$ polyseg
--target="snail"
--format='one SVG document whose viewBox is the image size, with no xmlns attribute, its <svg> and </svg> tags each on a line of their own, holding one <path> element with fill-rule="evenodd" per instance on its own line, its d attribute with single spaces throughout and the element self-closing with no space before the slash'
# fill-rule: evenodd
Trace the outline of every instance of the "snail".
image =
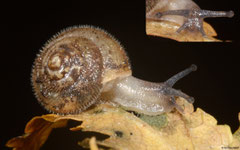
<svg viewBox="0 0 240 150">
<path fill-rule="evenodd" d="M 234 12 L 232 11 L 217 11 L 203 10 L 195 3 L 191 0 L 146 0 L 146 19 L 150 19 L 162 21 L 166 21 L 173 22 L 180 25 L 181 26 L 177 29 L 177 33 L 180 33 L 182 30 L 187 29 L 190 31 L 198 31 L 203 35 L 201 36 L 206 36 L 206 33 L 204 32 L 203 25 L 203 19 L 209 17 L 228 17 L 230 18 L 234 16 Z"/>
<path fill-rule="evenodd" d="M 180 97 L 186 99 L 189 103 L 193 103 L 195 99 L 180 91 L 172 88 L 172 87 L 177 81 L 193 71 L 197 69 L 196 65 L 191 65 L 190 67 L 175 75 L 166 81 L 161 83 L 155 83 L 141 80 L 133 77 L 128 57 L 124 49 L 118 41 L 111 35 L 102 29 L 91 26 L 80 26 L 66 29 L 53 37 L 52 39 L 48 41 L 36 58 L 32 70 L 32 84 L 37 99 L 41 105 L 50 112 L 64 115 L 69 114 L 78 114 L 90 107 L 90 106 L 102 103 L 110 103 L 114 105 L 118 105 L 130 110 L 149 115 L 156 115 L 172 111 L 175 107 L 179 112 L 183 113 L 183 108 L 176 103 L 175 98 Z"/>
</svg>

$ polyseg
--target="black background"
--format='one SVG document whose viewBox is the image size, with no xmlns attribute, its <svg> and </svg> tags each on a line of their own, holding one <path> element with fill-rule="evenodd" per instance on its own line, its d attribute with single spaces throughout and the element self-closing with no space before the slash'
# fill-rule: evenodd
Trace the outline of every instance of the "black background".
<svg viewBox="0 0 240 150">
<path fill-rule="evenodd" d="M 22 3 L 10 3 L 2 6 L 1 13 L 1 38 L 1 79 L 2 83 L 1 98 L 1 132 L 0 137 L 1 147 L 5 144 L 8 139 L 22 134 L 26 123 L 33 117 L 47 113 L 37 102 L 33 94 L 30 79 L 31 68 L 35 57 L 39 50 L 50 37 L 62 29 L 75 25 L 92 25 L 100 27 L 106 30 L 117 38 L 125 48 L 131 60 L 132 68 L 134 76 L 145 80 L 157 82 L 163 81 L 194 63 L 198 66 L 198 71 L 193 73 L 180 81 L 175 85 L 175 89 L 180 89 L 195 98 L 194 108 L 199 107 L 212 115 L 217 119 L 219 124 L 226 124 L 230 125 L 233 132 L 239 127 L 238 117 L 240 102 L 239 95 L 239 56 L 238 51 L 240 50 L 239 29 L 240 25 L 239 20 L 239 10 L 237 1 L 231 0 L 227 1 L 211 0 L 195 0 L 201 8 L 213 10 L 233 10 L 235 14 L 234 18 L 216 18 L 206 19 L 216 30 L 220 39 L 234 41 L 231 43 L 179 43 L 165 38 L 146 36 L 145 29 L 145 1 L 117 1 L 105 2 L 101 1 L 77 2 L 60 2 L 52 4 L 40 2 Z M 60 143 L 64 143 L 65 136 L 58 136 L 57 140 L 57 144 L 53 146 L 57 149 L 67 149 L 63 146 L 59 146 Z"/>
</svg>

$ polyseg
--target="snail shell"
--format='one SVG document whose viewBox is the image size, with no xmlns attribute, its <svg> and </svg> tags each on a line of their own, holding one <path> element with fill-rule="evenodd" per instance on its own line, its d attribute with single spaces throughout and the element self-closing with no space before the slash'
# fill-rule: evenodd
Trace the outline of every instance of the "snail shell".
<svg viewBox="0 0 240 150">
<path fill-rule="evenodd" d="M 45 45 L 36 59 L 32 71 L 32 82 L 35 93 L 38 100 L 48 111 L 61 114 L 73 114 L 81 112 L 96 102 L 101 93 L 104 84 L 109 81 L 119 77 L 130 76 L 131 74 L 131 69 L 128 58 L 123 48 L 117 40 L 103 30 L 89 26 L 81 26 L 79 27 L 72 27 L 65 30 L 55 36 Z"/>
</svg>

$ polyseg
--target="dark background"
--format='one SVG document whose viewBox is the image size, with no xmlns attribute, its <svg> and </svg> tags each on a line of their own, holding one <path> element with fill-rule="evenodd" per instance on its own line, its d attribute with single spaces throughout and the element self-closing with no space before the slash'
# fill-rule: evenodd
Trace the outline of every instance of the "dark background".
<svg viewBox="0 0 240 150">
<path fill-rule="evenodd" d="M 1 79 L 2 83 L 1 98 L 1 132 L 0 136 L 1 148 L 11 138 L 23 134 L 25 125 L 32 117 L 48 113 L 38 104 L 33 94 L 30 79 L 31 68 L 35 57 L 39 50 L 50 37 L 62 29 L 75 25 L 92 25 L 100 27 L 106 30 L 117 38 L 125 48 L 131 60 L 132 68 L 134 76 L 145 80 L 157 82 L 163 81 L 194 63 L 198 66 L 198 71 L 193 73 L 180 81 L 175 85 L 175 89 L 180 89 L 195 98 L 194 108 L 199 107 L 216 118 L 219 124 L 226 124 L 230 125 L 233 132 L 239 127 L 238 116 L 240 101 L 238 93 L 239 91 L 239 56 L 238 51 L 240 50 L 239 29 L 240 25 L 239 20 L 239 10 L 237 1 L 231 0 L 227 1 L 211 0 L 194 0 L 201 8 L 213 10 L 232 10 L 236 13 L 234 18 L 216 18 L 206 19 L 215 29 L 219 35 L 218 38 L 225 40 L 232 40 L 232 43 L 179 43 L 171 40 L 158 37 L 150 37 L 145 35 L 145 1 L 113 1 L 111 2 L 95 1 L 71 3 L 63 3 L 59 2 L 54 4 L 33 2 L 31 3 L 10 3 L 2 5 L 1 14 L 1 38 Z M 63 143 L 66 142 L 66 134 L 55 138 L 56 145 L 52 144 L 49 149 L 66 149 Z M 70 132 L 68 138 L 71 139 Z"/>
</svg>

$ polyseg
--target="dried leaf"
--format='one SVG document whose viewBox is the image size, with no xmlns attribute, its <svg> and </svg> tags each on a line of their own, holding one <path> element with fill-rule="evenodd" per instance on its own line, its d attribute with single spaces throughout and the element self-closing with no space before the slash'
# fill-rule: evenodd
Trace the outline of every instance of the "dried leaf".
<svg viewBox="0 0 240 150">
<path fill-rule="evenodd" d="M 233 134 L 234 139 L 232 144 L 230 145 L 233 147 L 236 145 L 240 145 L 240 126 L 237 131 Z M 240 112 L 238 115 L 239 121 L 239 125 L 240 123 Z M 239 146 L 238 148 L 240 149 Z"/>
<path fill-rule="evenodd" d="M 187 42 L 191 41 L 206 42 L 206 41 L 213 42 L 219 42 L 221 41 L 213 37 L 218 35 L 217 34 L 213 28 L 212 26 L 205 22 L 203 22 L 203 27 L 207 37 L 202 36 L 202 34 L 197 32 L 193 32 L 186 30 L 184 30 L 179 33 L 175 32 L 177 31 L 178 28 L 179 30 L 180 25 L 172 22 L 166 21 L 159 21 L 147 19 L 146 22 L 146 31 L 147 35 L 160 36 L 160 37 L 169 38 L 178 41 Z"/>
<path fill-rule="evenodd" d="M 192 104 L 185 103 L 183 99 L 178 99 L 178 103 L 182 103 L 185 108 L 185 114 L 180 114 L 179 112 L 175 111 L 157 116 L 149 116 L 141 115 L 138 117 L 131 113 L 127 112 L 123 109 L 107 105 L 100 105 L 92 109 L 77 115 L 72 115 L 62 116 L 54 114 L 50 114 L 39 117 L 35 117 L 27 124 L 24 135 L 10 140 L 6 145 L 15 148 L 15 150 L 38 150 L 46 140 L 52 129 L 59 127 L 64 127 L 68 119 L 79 121 L 79 125 L 69 130 L 75 131 L 79 130 L 86 131 L 92 131 L 111 136 L 103 141 L 95 141 L 95 138 L 88 139 L 84 142 L 90 143 L 89 147 L 93 150 L 99 149 L 96 144 L 116 149 L 143 150 L 149 149 L 153 150 L 166 149 L 184 149 L 193 150 L 204 149 L 219 150 L 226 147 L 239 149 L 240 145 L 239 133 L 239 129 L 232 135 L 229 125 L 217 125 L 216 119 L 199 108 L 194 113 Z M 81 142 L 78 144 L 82 145 Z"/>
<path fill-rule="evenodd" d="M 46 119 L 47 118 L 51 118 L 51 115 L 47 115 L 44 117 L 43 115 L 42 117 L 40 116 L 35 117 L 27 123 L 26 127 L 25 128 L 25 134 L 22 136 L 20 136 L 13 138 L 7 142 L 6 146 L 15 148 L 13 149 L 15 150 L 37 150 L 44 144 L 47 139 L 53 128 L 60 128 L 66 126 L 67 122 L 67 120 L 63 120 L 63 119 L 56 122 L 52 122 Z"/>
<path fill-rule="evenodd" d="M 92 150 L 99 150 L 97 145 L 96 142 L 96 138 L 94 137 L 92 137 L 89 142 L 90 148 Z"/>
</svg>

